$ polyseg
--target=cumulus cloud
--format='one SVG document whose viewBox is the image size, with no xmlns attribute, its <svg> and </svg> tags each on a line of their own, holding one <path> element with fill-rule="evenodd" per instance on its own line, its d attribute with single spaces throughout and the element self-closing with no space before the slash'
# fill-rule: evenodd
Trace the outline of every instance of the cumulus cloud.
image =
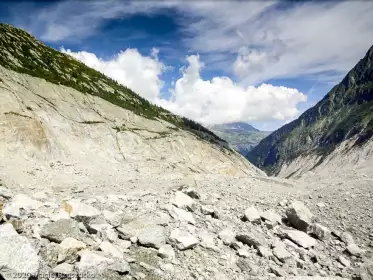
<svg viewBox="0 0 373 280">
<path fill-rule="evenodd" d="M 79 60 L 88 66 L 95 69 L 100 72 L 105 74 L 122 84 L 130 88 L 145 98 L 152 101 L 157 100 L 164 83 L 160 78 L 160 75 L 166 70 L 166 66 L 158 60 L 158 49 L 153 48 L 150 56 L 142 56 L 137 49 L 127 49 L 114 56 L 112 59 L 106 60 L 99 58 L 93 53 L 86 52 L 84 51 L 74 52 L 68 49 L 66 51 L 63 47 L 61 51 L 70 55 Z"/>
<path fill-rule="evenodd" d="M 263 84 L 257 87 L 252 86 L 242 87 L 227 77 L 215 77 L 210 80 L 204 80 L 201 76 L 201 70 L 204 66 L 198 55 L 187 56 L 187 65 L 181 68 L 181 75 L 171 87 L 171 98 L 163 99 L 161 94 L 163 82 L 159 76 L 168 68 L 158 60 L 158 49 L 153 49 L 150 56 L 143 56 L 135 49 L 128 49 L 115 56 L 110 60 L 99 59 L 95 54 L 82 51 L 78 52 L 62 49 L 62 51 L 74 57 L 89 66 L 109 76 L 153 102 L 177 114 L 182 115 L 205 124 L 212 124 L 236 121 L 271 121 L 275 120 L 286 121 L 291 120 L 299 114 L 297 107 L 299 103 L 308 100 L 304 94 L 295 89 L 274 86 L 269 84 Z"/>
<path fill-rule="evenodd" d="M 188 66 L 182 69 L 182 77 L 176 81 L 175 86 L 172 90 L 172 97 L 168 100 L 160 100 L 159 104 L 176 113 L 193 119 L 205 124 L 213 124 L 237 121 L 270 121 L 275 120 L 288 121 L 299 115 L 297 105 L 301 102 L 305 102 L 308 98 L 296 89 L 275 86 L 268 84 L 263 84 L 257 87 L 252 86 L 242 87 L 227 77 L 215 77 L 210 80 L 206 80 L 202 79 L 200 73 L 203 66 L 198 55 L 192 55 L 187 57 Z"/>
</svg>

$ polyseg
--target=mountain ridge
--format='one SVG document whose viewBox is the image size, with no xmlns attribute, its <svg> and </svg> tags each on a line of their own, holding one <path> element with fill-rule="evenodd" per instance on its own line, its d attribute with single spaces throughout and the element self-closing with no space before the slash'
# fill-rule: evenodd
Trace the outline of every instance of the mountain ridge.
<svg viewBox="0 0 373 280">
<path fill-rule="evenodd" d="M 265 170 L 270 174 L 274 175 L 278 173 L 284 163 L 289 163 L 293 159 L 304 153 L 315 153 L 321 155 L 320 161 L 334 150 L 336 146 L 342 142 L 355 136 L 357 137 L 356 144 L 362 144 L 372 137 L 373 132 L 373 45 L 364 56 L 347 74 L 340 83 L 335 86 L 313 107 L 306 111 L 297 119 L 275 131 L 267 137 L 262 140 L 254 149 L 247 154 L 247 158 L 256 166 Z"/>
</svg>

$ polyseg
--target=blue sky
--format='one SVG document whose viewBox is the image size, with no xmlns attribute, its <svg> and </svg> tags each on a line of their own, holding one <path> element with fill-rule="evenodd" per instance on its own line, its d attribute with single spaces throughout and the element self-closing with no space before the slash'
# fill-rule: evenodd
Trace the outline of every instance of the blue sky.
<svg viewBox="0 0 373 280">
<path fill-rule="evenodd" d="M 25 29 L 48 45 L 66 52 L 90 66 L 116 79 L 150 100 L 176 113 L 189 117 L 205 124 L 210 124 L 234 121 L 246 121 L 263 130 L 272 130 L 292 120 L 323 97 L 364 55 L 373 42 L 373 2 L 303 1 L 272 2 L 268 1 L 126 1 L 114 0 L 91 1 L 0 1 L 0 20 Z"/>
</svg>

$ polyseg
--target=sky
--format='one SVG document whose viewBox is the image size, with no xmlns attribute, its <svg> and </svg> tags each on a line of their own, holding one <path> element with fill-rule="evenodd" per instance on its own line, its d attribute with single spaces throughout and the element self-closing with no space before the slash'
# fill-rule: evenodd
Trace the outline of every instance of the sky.
<svg viewBox="0 0 373 280">
<path fill-rule="evenodd" d="M 206 125 L 240 121 L 247 122 L 262 130 L 273 130 L 295 119 L 303 112 L 317 103 L 363 57 L 373 43 L 373 1 L 225 1 L 221 0 L 135 1 L 112 0 L 74 1 L 12 1 L 2 0 L 0 4 L 0 20 L 24 29 L 46 44 L 70 55 L 127 86 L 143 97 L 177 114 L 185 116 Z"/>
</svg>

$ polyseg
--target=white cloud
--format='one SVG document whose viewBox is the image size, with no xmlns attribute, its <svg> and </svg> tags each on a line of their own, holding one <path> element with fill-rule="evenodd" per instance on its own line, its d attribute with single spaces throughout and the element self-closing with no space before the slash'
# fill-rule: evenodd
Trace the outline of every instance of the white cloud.
<svg viewBox="0 0 373 280">
<path fill-rule="evenodd" d="M 74 57 L 89 66 L 107 75 L 133 90 L 154 103 L 164 107 L 177 114 L 182 115 L 205 124 L 212 124 L 236 121 L 288 121 L 299 115 L 298 104 L 307 100 L 307 97 L 296 89 L 275 86 L 268 84 L 263 84 L 258 87 L 250 86 L 245 88 L 235 83 L 229 77 L 215 77 L 210 80 L 202 80 L 200 73 L 203 65 L 198 55 L 192 55 L 187 57 L 188 66 L 181 68 L 181 76 L 172 86 L 170 99 L 161 98 L 161 90 L 163 83 L 159 76 L 168 68 L 158 60 L 158 50 L 153 48 L 151 57 L 142 56 L 136 49 L 128 49 L 114 56 L 112 60 L 102 60 L 92 53 L 84 52 L 73 52 L 69 50 L 62 49 L 62 51 Z"/>
<path fill-rule="evenodd" d="M 105 60 L 98 58 L 95 54 L 83 51 L 75 52 L 62 48 L 61 51 L 74 57 L 84 63 L 88 66 L 97 70 L 102 73 L 103 73 L 135 91 L 137 93 L 149 100 L 154 101 L 158 98 L 160 91 L 163 86 L 163 82 L 159 77 L 166 68 L 164 64 L 158 60 L 158 54 L 159 50 L 153 48 L 151 52 L 151 56 L 142 56 L 137 49 L 127 49 L 121 52 L 110 60 Z"/>
<path fill-rule="evenodd" d="M 182 77 L 176 81 L 175 87 L 172 91 L 172 96 L 170 100 L 161 100 L 159 104 L 178 114 L 191 118 L 205 124 L 212 124 L 236 121 L 267 121 L 276 120 L 287 121 L 292 119 L 300 113 L 296 107 L 299 103 L 307 100 L 307 97 L 296 89 L 275 86 L 268 84 L 263 84 L 257 87 L 249 86 L 244 88 L 237 84 L 227 77 L 215 77 L 210 80 L 203 80 L 200 75 L 200 71 L 203 66 L 198 55 L 187 56 L 188 66 L 182 69 Z"/>
</svg>

